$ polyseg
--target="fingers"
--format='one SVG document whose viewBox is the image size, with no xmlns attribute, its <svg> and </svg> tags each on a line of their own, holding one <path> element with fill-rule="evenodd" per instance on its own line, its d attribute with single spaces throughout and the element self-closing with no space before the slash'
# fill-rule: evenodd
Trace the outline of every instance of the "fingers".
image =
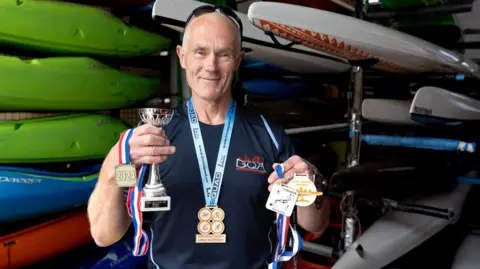
<svg viewBox="0 0 480 269">
<path fill-rule="evenodd" d="M 170 141 L 167 139 L 165 135 L 161 136 L 159 135 L 147 134 L 143 134 L 145 135 L 137 136 L 132 136 L 129 143 L 131 148 L 132 147 L 138 147 L 159 146 L 166 146 L 170 145 Z"/>
<path fill-rule="evenodd" d="M 150 124 L 145 124 L 138 127 L 134 128 L 132 135 L 133 136 L 140 136 L 148 134 L 160 136 L 166 138 L 165 132 L 157 127 L 154 126 Z"/>
<path fill-rule="evenodd" d="M 143 156 L 134 160 L 133 163 L 136 164 L 148 164 L 161 163 L 166 161 L 167 160 L 167 156 L 165 155 L 158 155 L 156 156 Z"/>
<path fill-rule="evenodd" d="M 291 157 L 283 163 L 283 176 L 281 179 L 276 171 L 271 173 L 268 179 L 268 183 L 271 184 L 269 187 L 269 191 L 271 191 L 272 185 L 275 184 L 283 183 L 286 184 L 291 181 L 296 174 L 307 174 L 310 178 L 312 173 L 311 174 L 310 168 L 306 162 L 300 157 L 295 155 Z M 274 170 L 280 164 L 275 162 L 272 166 Z"/>
<path fill-rule="evenodd" d="M 176 152 L 176 147 L 170 145 L 170 142 L 166 136 L 165 132 L 156 127 L 148 124 L 141 125 L 133 130 L 132 136 L 129 141 L 129 150 L 131 162 L 135 164 L 151 164 L 164 162 L 167 158 L 167 156 Z"/>
<path fill-rule="evenodd" d="M 175 153 L 177 147 L 173 146 L 147 146 L 145 147 L 139 147 L 133 148 L 130 150 L 130 154 L 132 158 L 138 158 L 146 156 L 152 156 L 169 155 Z"/>
</svg>

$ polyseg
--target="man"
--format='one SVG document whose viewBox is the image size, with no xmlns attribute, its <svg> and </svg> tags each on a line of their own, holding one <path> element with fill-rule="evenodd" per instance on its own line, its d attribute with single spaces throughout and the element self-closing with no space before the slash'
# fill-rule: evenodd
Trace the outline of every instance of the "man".
<svg viewBox="0 0 480 269">
<path fill-rule="evenodd" d="M 220 8 L 215 11 L 206 6 L 194 11 L 186 26 L 182 46 L 177 46 L 177 53 L 192 91 L 192 97 L 187 104 L 177 106 L 172 120 L 162 131 L 148 124 L 135 128 L 129 141 L 131 162 L 138 165 L 143 164 L 159 163 L 159 169 L 162 181 L 171 200 L 171 210 L 158 212 L 143 212 L 144 217 L 152 219 L 150 227 L 152 234 L 149 246 L 149 268 L 181 269 L 185 268 L 208 269 L 246 269 L 265 268 L 274 245 L 269 240 L 275 216 L 274 212 L 267 210 L 265 206 L 272 184 L 290 181 L 295 173 L 311 173 L 309 165 L 301 158 L 294 155 L 293 147 L 284 131 L 278 125 L 269 125 L 276 141 L 272 140 L 260 115 L 242 106 L 235 107 L 231 97 L 231 86 L 235 71 L 239 68 L 243 55 L 241 48 L 241 23 L 232 11 Z M 118 142 L 105 159 L 98 183 L 89 201 L 88 210 L 92 236 L 99 246 L 108 246 L 121 239 L 131 224 L 131 219 L 127 212 L 123 190 L 116 186 L 114 168 L 118 160 Z M 227 157 L 221 161 L 224 171 L 215 204 L 224 211 L 226 243 L 196 243 L 196 236 L 199 232 L 199 212 L 208 202 L 202 181 L 209 175 L 217 175 L 216 170 L 219 146 L 227 143 Z M 311 206 L 297 209 L 298 224 L 307 231 L 322 233 L 328 223 L 328 201 L 318 202 Z M 274 168 L 279 162 L 284 164 L 284 177 L 280 180 Z M 224 125 L 233 126 L 225 132 L 231 134 L 230 143 L 225 142 L 229 138 L 223 138 Z M 196 153 L 203 143 L 205 155 Z M 196 125 L 200 130 L 193 132 Z M 192 117 L 198 117 L 197 123 Z M 200 167 L 209 167 L 201 171 Z"/>
</svg>

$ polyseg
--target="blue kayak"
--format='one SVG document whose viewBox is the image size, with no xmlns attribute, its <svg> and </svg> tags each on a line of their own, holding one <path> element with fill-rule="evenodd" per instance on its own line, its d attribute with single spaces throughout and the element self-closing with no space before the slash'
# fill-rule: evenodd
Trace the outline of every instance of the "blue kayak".
<svg viewBox="0 0 480 269">
<path fill-rule="evenodd" d="M 314 91 L 313 87 L 306 83 L 296 79 L 286 79 L 264 78 L 257 78 L 253 79 L 247 80 L 241 82 L 241 87 L 253 94 L 275 97 L 280 98 L 289 98 L 310 97 L 313 95 Z"/>
<path fill-rule="evenodd" d="M 77 206 L 86 205 L 97 181 L 101 165 L 96 164 L 79 167 L 75 170 L 64 172 L 55 172 L 31 168 L 0 166 L 0 222 L 11 222 L 34 217 L 63 210 Z"/>
<path fill-rule="evenodd" d="M 275 65 L 268 64 L 264 62 L 256 60 L 250 59 L 247 55 L 244 59 L 244 60 L 240 66 L 240 73 L 242 73 L 242 71 L 251 71 L 253 70 L 257 72 L 264 73 L 276 73 L 287 74 L 292 73 L 292 72 L 282 68 Z"/>
</svg>

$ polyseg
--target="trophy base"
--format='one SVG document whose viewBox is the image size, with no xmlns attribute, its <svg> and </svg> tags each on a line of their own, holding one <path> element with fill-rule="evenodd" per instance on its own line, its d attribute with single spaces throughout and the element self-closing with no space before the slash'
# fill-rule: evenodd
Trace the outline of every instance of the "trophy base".
<svg viewBox="0 0 480 269">
<path fill-rule="evenodd" d="M 141 210 L 142 212 L 161 211 L 168 211 L 170 210 L 171 202 L 171 197 L 167 196 L 163 196 L 159 197 L 141 197 Z"/>
<path fill-rule="evenodd" d="M 166 191 L 163 185 L 159 184 L 149 185 L 147 183 L 143 189 L 144 196 L 147 197 L 151 198 L 156 197 L 161 197 L 166 196 Z"/>
</svg>

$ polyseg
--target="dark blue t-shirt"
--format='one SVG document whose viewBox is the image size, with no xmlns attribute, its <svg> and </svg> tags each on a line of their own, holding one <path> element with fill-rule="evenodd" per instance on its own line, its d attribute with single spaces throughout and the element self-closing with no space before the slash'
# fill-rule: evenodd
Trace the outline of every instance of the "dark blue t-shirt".
<svg viewBox="0 0 480 269">
<path fill-rule="evenodd" d="M 205 201 L 201 177 L 185 104 L 176 107 L 173 119 L 164 129 L 172 145 L 176 145 L 176 153 L 168 157 L 167 161 L 159 166 L 162 181 L 171 200 L 171 210 L 166 212 L 143 212 L 144 218 L 150 219 L 152 236 L 149 253 L 149 268 L 162 269 L 249 269 L 266 268 L 276 242 L 271 240 L 271 234 L 275 233 L 274 224 L 275 214 L 264 207 L 268 196 L 268 176 L 273 172 L 272 163 L 284 161 L 294 154 L 293 146 L 282 128 L 272 122 L 268 122 L 279 146 L 278 151 L 259 114 L 245 107 L 238 106 L 222 184 L 217 205 L 225 211 L 225 217 L 223 221 L 225 225 L 226 243 L 210 243 L 196 244 L 196 239 L 199 210 L 205 206 Z M 209 125 L 200 123 L 211 176 L 213 174 L 223 129 L 223 125 Z"/>
</svg>

